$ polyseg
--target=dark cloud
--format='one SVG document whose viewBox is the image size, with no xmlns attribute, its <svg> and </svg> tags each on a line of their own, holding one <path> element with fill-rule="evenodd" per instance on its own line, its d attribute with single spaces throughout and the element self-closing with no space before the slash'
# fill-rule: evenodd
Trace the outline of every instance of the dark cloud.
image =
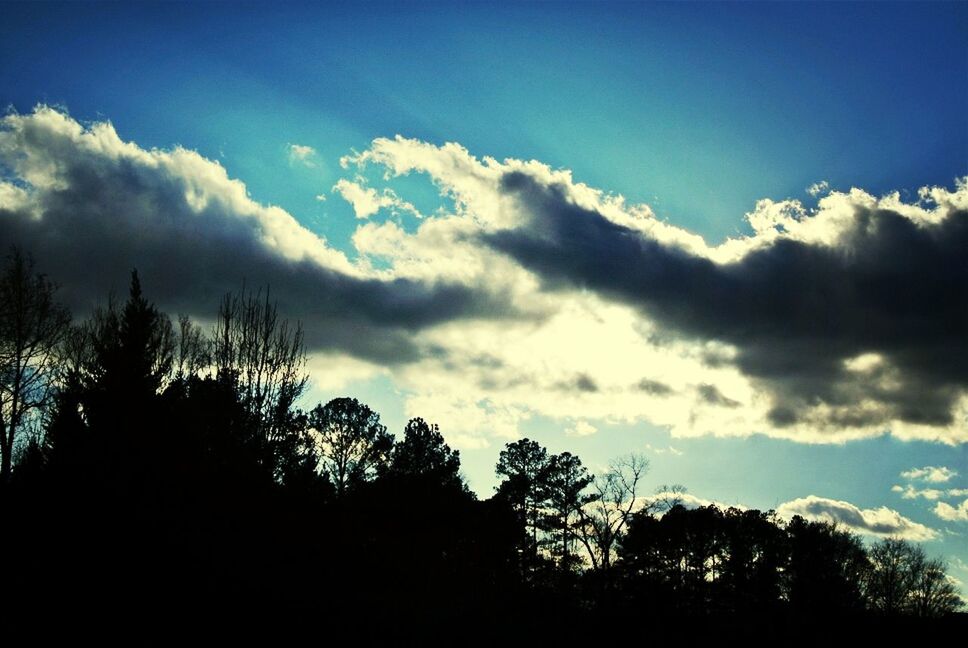
<svg viewBox="0 0 968 648">
<path fill-rule="evenodd" d="M 670 394 L 673 392 L 672 388 L 664 383 L 657 381 L 644 378 L 637 383 L 636 388 L 641 391 L 654 396 L 665 396 Z"/>
<path fill-rule="evenodd" d="M 741 404 L 737 401 L 729 398 L 722 394 L 717 387 L 711 384 L 702 384 L 697 387 L 697 392 L 701 400 L 707 404 L 730 408 L 735 408 Z"/>
<path fill-rule="evenodd" d="M 968 212 L 951 210 L 939 223 L 918 223 L 892 210 L 857 207 L 849 227 L 833 247 L 783 238 L 748 252 L 735 262 L 720 264 L 606 219 L 601 213 L 574 205 L 563 186 L 544 184 L 520 171 L 505 174 L 501 188 L 519 201 L 528 221 L 523 227 L 483 234 L 480 240 L 539 274 L 547 289 L 581 287 L 637 307 L 674 334 L 724 342 L 739 349 L 733 363 L 773 395 L 772 423 L 781 426 L 795 424 L 807 409 L 822 403 L 833 407 L 827 422 L 844 428 L 899 420 L 932 425 L 950 425 L 954 403 L 968 384 Z M 877 369 L 892 379 L 879 381 L 876 375 L 848 371 L 844 361 L 866 353 L 879 353 L 886 361 Z M 851 407 L 864 399 L 878 404 L 877 409 Z"/>
<path fill-rule="evenodd" d="M 184 170 L 171 162 L 170 155 L 146 152 L 107 137 L 105 147 L 91 146 L 91 131 L 73 135 L 63 133 L 64 116 L 41 111 L 19 124 L 8 124 L 0 150 L 0 165 L 8 167 L 0 177 L 16 177 L 17 156 L 26 156 L 31 169 L 48 175 L 29 192 L 29 202 L 0 204 L 0 245 L 4 250 L 15 244 L 32 253 L 41 268 L 61 285 L 61 296 L 82 316 L 112 290 L 124 295 L 132 268 L 138 268 L 147 295 L 166 310 L 212 319 L 225 292 L 238 290 L 245 282 L 250 288 L 268 286 L 282 313 L 303 322 L 307 343 L 314 349 L 340 349 L 362 357 L 385 362 L 411 361 L 425 353 L 414 344 L 412 332 L 456 318 L 511 316 L 508 302 L 480 288 L 445 282 L 428 283 L 401 278 L 386 280 L 361 277 L 300 254 L 299 261 L 277 248 L 298 246 L 323 248 L 313 235 L 295 225 L 273 229 L 273 219 L 290 219 L 281 209 L 274 213 L 244 197 L 244 188 L 227 178 L 216 164 L 189 152 L 181 151 Z M 309 242 L 277 240 L 284 236 L 305 237 Z M 168 163 L 160 163 L 160 155 L 169 155 Z"/>
<path fill-rule="evenodd" d="M 592 377 L 584 373 L 579 373 L 571 379 L 557 383 L 557 387 L 561 390 L 566 391 L 574 391 L 588 393 L 593 393 L 598 392 L 599 388 L 597 384 Z"/>
</svg>

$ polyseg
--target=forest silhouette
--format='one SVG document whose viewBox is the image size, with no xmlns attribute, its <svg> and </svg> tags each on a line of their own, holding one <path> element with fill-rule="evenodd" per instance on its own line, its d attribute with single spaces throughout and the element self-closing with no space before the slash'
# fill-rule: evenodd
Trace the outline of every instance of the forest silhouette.
<svg viewBox="0 0 968 648">
<path fill-rule="evenodd" d="M 471 492 L 461 475 L 459 451 L 449 448 L 437 425 L 414 417 L 396 437 L 367 405 L 348 397 L 300 409 L 308 378 L 302 329 L 279 313 L 266 289 L 225 295 L 210 331 L 182 316 L 173 321 L 144 295 L 136 271 L 124 302 L 112 298 L 79 323 L 58 303 L 56 285 L 35 269 L 29 255 L 14 249 L 6 260 L 0 281 L 0 429 L 2 433 L 0 580 L 6 623 L 31 618 L 80 623 L 91 631 L 117 627 L 120 619 L 149 629 L 137 641 L 150 643 L 154 631 L 194 623 L 241 633 L 257 624 L 279 637 L 303 634 L 355 642 L 475 643 L 529 637 L 550 641 L 613 640 L 629 629 L 649 638 L 715 636 L 730 632 L 765 641 L 777 631 L 819 632 L 831 619 L 859 628 L 964 626 L 963 605 L 941 559 L 929 558 L 921 546 L 893 537 L 870 543 L 829 522 L 778 519 L 773 512 L 711 506 L 688 508 L 680 485 L 645 493 L 646 458 L 628 455 L 595 476 L 571 453 L 552 454 L 529 438 L 506 444 L 495 468 L 501 484 L 488 497 Z"/>
</svg>

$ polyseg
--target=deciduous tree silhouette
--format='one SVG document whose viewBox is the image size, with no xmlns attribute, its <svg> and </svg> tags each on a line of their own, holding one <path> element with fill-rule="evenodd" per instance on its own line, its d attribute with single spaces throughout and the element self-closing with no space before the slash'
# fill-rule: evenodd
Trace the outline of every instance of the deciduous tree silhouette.
<svg viewBox="0 0 968 648">
<path fill-rule="evenodd" d="M 579 537 L 586 549 L 594 567 L 606 570 L 611 566 L 612 558 L 616 543 L 637 504 L 641 504 L 636 499 L 641 479 L 648 469 L 648 460 L 640 455 L 632 454 L 612 462 L 607 472 L 594 478 L 591 487 L 594 496 L 592 501 L 581 510 L 581 520 L 579 528 Z"/>
<path fill-rule="evenodd" d="M 0 276 L 0 487 L 9 480 L 12 468 L 12 461 L 18 437 L 30 416 L 48 404 L 56 365 L 56 350 L 69 331 L 70 317 L 68 311 L 55 300 L 56 286 L 44 275 L 36 272 L 32 259 L 14 247 Z"/>
<path fill-rule="evenodd" d="M 280 317 L 275 303 L 270 300 L 269 291 L 252 293 L 243 288 L 239 293 L 225 295 L 220 306 L 210 348 L 217 379 L 229 385 L 238 393 L 248 415 L 248 426 L 256 441 L 261 444 L 265 462 L 278 479 L 295 463 L 304 462 L 305 456 L 311 449 L 298 420 L 293 418 L 293 407 L 307 384 L 306 355 L 301 325 Z M 197 348 L 190 326 L 187 332 L 186 364 L 198 364 L 205 350 Z"/>
<path fill-rule="evenodd" d="M 393 437 L 380 422 L 380 416 L 354 398 L 336 398 L 323 405 L 318 405 L 309 413 L 308 424 L 318 442 L 322 468 L 335 487 L 338 495 L 342 496 L 352 485 L 372 479 L 387 465 L 393 444 Z"/>
<path fill-rule="evenodd" d="M 906 614 L 931 617 L 944 616 L 960 609 L 963 603 L 958 596 L 955 589 L 948 579 L 943 561 L 928 559 L 922 547 L 899 538 L 887 538 L 874 544 L 868 552 L 869 564 L 864 582 L 868 606 L 873 610 L 887 616 Z"/>
</svg>

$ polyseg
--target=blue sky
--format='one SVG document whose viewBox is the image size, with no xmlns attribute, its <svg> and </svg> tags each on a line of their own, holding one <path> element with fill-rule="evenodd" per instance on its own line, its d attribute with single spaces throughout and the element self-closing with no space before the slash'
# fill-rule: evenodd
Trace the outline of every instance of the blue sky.
<svg viewBox="0 0 968 648">
<path fill-rule="evenodd" d="M 420 172 L 383 182 L 381 164 L 341 167 L 340 158 L 397 134 L 437 146 L 456 141 L 476 158 L 537 160 L 551 169 L 570 169 L 575 181 L 625 198 L 628 204 L 648 204 L 658 220 L 703 237 L 710 246 L 755 233 L 744 217 L 762 199 L 799 199 L 808 210 L 818 205 L 806 188 L 826 180 L 824 195 L 857 187 L 876 197 L 898 190 L 902 201 L 915 202 L 918 188 L 935 184 L 953 190 L 955 179 L 968 175 L 968 9 L 961 3 L 561 4 L 543 3 L 283 4 L 5 4 L 0 29 L 0 102 L 23 115 L 41 103 L 59 107 L 84 124 L 110 120 L 121 139 L 147 150 L 182 146 L 220 164 L 258 204 L 278 206 L 352 260 L 365 256 L 351 239 L 363 224 L 391 221 L 411 235 L 425 222 L 386 208 L 369 220 L 354 219 L 353 206 L 332 189 L 341 178 L 394 192 L 425 214 L 452 209 L 454 196 L 439 196 L 442 177 Z M 753 435 L 689 435 L 648 415 L 582 418 L 598 432 L 584 436 L 566 436 L 578 417 L 552 415 L 555 405 L 494 400 L 484 410 L 512 411 L 517 433 L 538 438 L 554 451 L 573 450 L 594 467 L 623 452 L 644 451 L 651 457 L 650 485 L 683 483 L 698 497 L 768 509 L 810 495 L 851 503 L 862 510 L 888 509 L 938 532 L 927 548 L 968 564 L 968 523 L 938 518 L 925 498 L 904 499 L 890 488 L 907 483 L 899 473 L 921 466 L 946 466 L 960 473 L 946 487 L 968 488 L 967 421 L 955 418 L 948 444 L 925 438 L 902 440 L 886 422 L 883 434 L 829 443 L 757 429 Z M 417 388 L 406 370 L 377 372 L 372 368 L 319 381 L 311 397 L 321 399 L 349 392 L 370 403 L 397 432 L 420 401 L 408 400 Z M 478 435 L 462 449 L 466 475 L 484 496 L 494 484 L 493 465 L 505 437 Z M 395 261 L 373 255 L 374 268 L 394 267 Z M 292 144 L 313 149 L 304 159 L 293 155 Z M 968 583 L 968 568 L 953 566 L 953 575 Z"/>
</svg>

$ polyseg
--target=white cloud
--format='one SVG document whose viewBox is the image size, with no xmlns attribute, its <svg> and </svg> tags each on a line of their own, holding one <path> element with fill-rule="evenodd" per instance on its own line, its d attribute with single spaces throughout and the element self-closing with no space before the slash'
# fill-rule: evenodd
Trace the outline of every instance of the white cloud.
<svg viewBox="0 0 968 648">
<path fill-rule="evenodd" d="M 896 485 L 891 488 L 893 492 L 901 493 L 902 499 L 912 499 L 921 498 L 929 500 L 937 500 L 947 495 L 947 491 L 936 489 L 917 489 L 909 484 L 904 487 Z"/>
<path fill-rule="evenodd" d="M 912 499 L 921 498 L 934 501 L 940 499 L 961 497 L 968 494 L 968 488 L 937 489 L 931 488 L 919 489 L 910 484 L 903 486 L 895 485 L 891 488 L 892 492 L 900 493 L 903 499 Z"/>
<path fill-rule="evenodd" d="M 953 477 L 958 476 L 958 471 L 945 467 L 926 466 L 921 468 L 914 468 L 902 472 L 899 476 L 911 480 L 919 480 L 932 483 L 942 483 L 950 481 Z"/>
<path fill-rule="evenodd" d="M 684 452 L 670 445 L 666 447 L 658 447 L 648 443 L 645 446 L 648 451 L 657 455 L 669 454 L 675 456 L 681 456 L 685 454 Z"/>
<path fill-rule="evenodd" d="M 186 149 L 148 150 L 121 140 L 109 123 L 86 127 L 56 110 L 40 109 L 33 114 L 6 116 L 0 136 L 0 161 L 9 167 L 18 183 L 0 180 L 0 227 L 16 216 L 19 232 L 42 232 L 33 241 L 49 241 L 80 231 L 68 247 L 52 250 L 47 266 L 62 272 L 61 280 L 127 272 L 134 264 L 151 276 L 174 266 L 183 275 L 156 297 L 163 305 L 195 307 L 243 280 L 271 282 L 289 316 L 300 318 L 333 362 L 361 381 L 381 370 L 403 394 L 406 413 L 440 421 L 450 444 L 471 449 L 518 436 L 520 424 L 537 415 L 550 416 L 575 433 L 599 423 L 650 421 L 677 436 L 763 434 L 805 442 L 837 442 L 883 434 L 956 443 L 968 440 L 962 421 L 968 413 L 968 395 L 953 400 L 953 423 L 904 418 L 877 398 L 896 394 L 903 377 L 887 351 L 861 348 L 830 364 L 855 390 L 849 397 L 798 401 L 796 422 L 779 425 L 772 414 L 775 384 L 747 372 L 744 342 L 701 333 L 682 335 L 662 321 L 663 309 L 635 302 L 611 288 L 559 281 L 488 242 L 506 234 L 549 234 L 532 224 L 541 208 L 560 209 L 569 221 L 603 220 L 603 231 L 619 231 L 637 247 L 648 246 L 717 270 L 783 243 L 835 249 L 857 229 L 860 209 L 889 208 L 922 228 L 944 222 L 950 210 L 968 208 L 968 186 L 959 181 L 954 190 L 926 187 L 918 204 L 904 204 L 894 195 L 878 199 L 858 189 L 824 195 L 814 211 L 795 201 L 760 201 L 748 217 L 756 233 L 712 246 L 697 235 L 655 218 L 651 208 L 576 182 L 569 172 L 534 161 L 478 159 L 458 144 L 434 145 L 401 137 L 374 140 L 368 149 L 340 160 L 350 172 L 333 187 L 361 220 L 353 235 L 354 256 L 333 248 L 281 208 L 259 204 L 219 164 Z M 371 187 L 360 177 L 366 165 L 383 167 L 387 184 L 407 173 L 427 174 L 448 205 L 406 229 L 386 215 L 419 212 L 391 187 Z M 295 163 L 316 162 L 312 147 L 292 143 L 288 152 Z M 577 261 L 588 240 L 577 237 L 559 256 Z M 614 279 L 637 274 L 623 266 Z M 686 312 L 699 302 L 691 300 L 676 307 Z M 649 287 L 665 295 L 670 282 Z"/>
<path fill-rule="evenodd" d="M 598 432 L 597 428 L 596 428 L 584 420 L 578 420 L 575 424 L 566 430 L 566 435 L 571 436 L 589 436 Z"/>
<path fill-rule="evenodd" d="M 933 510 L 936 515 L 940 518 L 947 521 L 968 521 L 968 498 L 959 504 L 954 506 L 944 502 L 939 502 Z"/>
<path fill-rule="evenodd" d="M 639 509 L 644 508 L 653 510 L 661 514 L 674 503 L 689 509 L 693 509 L 714 506 L 724 511 L 731 508 L 742 511 L 749 510 L 749 507 L 739 504 L 731 504 L 716 500 L 700 497 L 684 491 L 678 492 L 671 490 L 663 490 L 652 495 L 642 496 L 636 499 L 636 504 L 634 508 Z"/>
<path fill-rule="evenodd" d="M 812 184 L 805 190 L 808 194 L 815 197 L 822 193 L 826 193 L 829 189 L 829 184 L 827 180 L 823 180 Z"/>
<path fill-rule="evenodd" d="M 293 163 L 299 163 L 310 168 L 314 168 L 317 166 L 316 159 L 316 150 L 311 146 L 296 144 L 289 144 L 287 148 L 290 162 Z"/>
<path fill-rule="evenodd" d="M 363 186 L 361 182 L 355 182 L 344 179 L 340 179 L 332 188 L 337 193 L 353 207 L 356 219 L 365 219 L 376 214 L 381 209 L 387 208 L 393 211 L 410 213 L 421 219 L 423 215 L 410 203 L 400 199 L 392 189 L 384 189 L 381 193 L 372 188 Z"/>
<path fill-rule="evenodd" d="M 786 502 L 777 507 L 776 512 L 779 517 L 789 520 L 798 515 L 808 520 L 834 523 L 852 532 L 879 537 L 897 537 L 914 541 L 932 540 L 938 537 L 938 532 L 919 523 L 915 522 L 895 511 L 884 506 L 874 509 L 862 509 L 848 502 L 810 495 L 805 497 Z"/>
</svg>

